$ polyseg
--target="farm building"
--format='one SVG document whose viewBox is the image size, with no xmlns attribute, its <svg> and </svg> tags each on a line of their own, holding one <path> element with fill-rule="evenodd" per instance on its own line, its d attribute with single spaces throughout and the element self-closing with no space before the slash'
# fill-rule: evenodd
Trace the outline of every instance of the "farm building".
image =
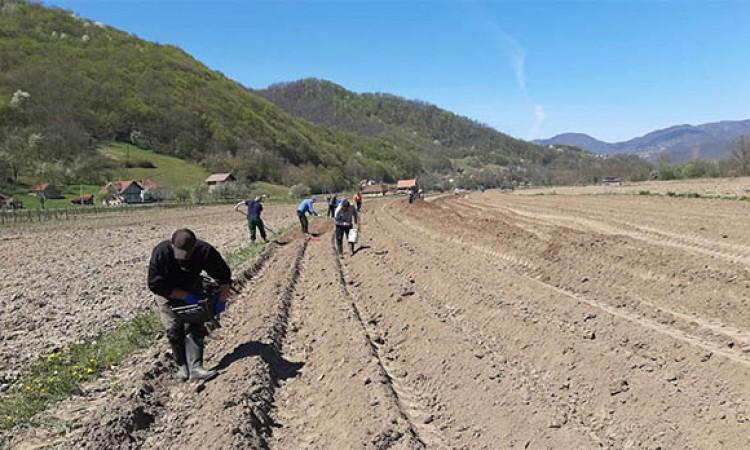
<svg viewBox="0 0 750 450">
<path fill-rule="evenodd" d="M 378 197 L 386 195 L 387 189 L 382 185 L 368 185 L 362 189 L 361 193 L 363 197 Z"/>
<path fill-rule="evenodd" d="M 32 186 L 31 191 L 38 196 L 42 196 L 46 199 L 59 199 L 63 198 L 63 197 L 59 189 L 58 189 L 53 185 L 49 183 L 40 183 Z"/>
<path fill-rule="evenodd" d="M 416 190 L 417 186 L 417 179 L 406 179 L 404 180 L 400 180 L 397 182 L 396 191 L 399 194 L 408 194 L 411 190 Z"/>
<path fill-rule="evenodd" d="M 208 186 L 208 191 L 213 192 L 217 187 L 231 183 L 236 181 L 236 178 L 230 173 L 216 173 L 209 176 L 205 181 Z"/>
<path fill-rule="evenodd" d="M 92 194 L 85 194 L 78 197 L 74 198 L 70 200 L 70 203 L 78 205 L 93 205 L 94 203 L 94 195 Z"/>
<path fill-rule="evenodd" d="M 119 181 L 112 181 L 103 186 L 100 192 L 104 194 L 113 193 L 120 202 L 125 203 L 144 203 L 143 194 L 143 188 L 137 180 L 121 180 Z"/>
</svg>

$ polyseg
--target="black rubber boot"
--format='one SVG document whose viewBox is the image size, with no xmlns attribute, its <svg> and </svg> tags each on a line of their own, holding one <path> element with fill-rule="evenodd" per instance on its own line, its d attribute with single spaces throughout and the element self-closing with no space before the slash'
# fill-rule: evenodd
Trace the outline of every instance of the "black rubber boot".
<svg viewBox="0 0 750 450">
<path fill-rule="evenodd" d="M 189 333 L 186 337 L 186 352 L 189 369 L 189 380 L 209 380 L 218 375 L 218 372 L 214 370 L 206 370 L 203 366 L 203 361 L 204 337 L 196 337 Z"/>
<path fill-rule="evenodd" d="M 189 373 L 186 356 L 185 346 L 185 342 L 170 342 L 174 359 L 177 366 L 178 366 L 178 370 L 175 374 L 175 378 L 181 381 L 187 381 L 189 378 Z"/>
</svg>

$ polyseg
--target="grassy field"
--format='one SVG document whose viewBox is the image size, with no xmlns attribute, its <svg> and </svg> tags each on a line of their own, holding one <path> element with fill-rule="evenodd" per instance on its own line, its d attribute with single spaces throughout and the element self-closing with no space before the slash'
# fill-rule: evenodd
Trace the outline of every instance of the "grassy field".
<svg viewBox="0 0 750 450">
<path fill-rule="evenodd" d="M 77 206 L 70 203 L 70 200 L 77 197 L 82 194 L 94 194 L 96 201 L 101 187 L 97 185 L 77 185 L 67 185 L 59 187 L 62 191 L 64 198 L 60 199 L 48 199 L 45 203 L 45 208 L 60 208 Z M 25 209 L 33 209 L 41 207 L 40 199 L 37 197 L 28 193 L 16 193 L 15 197 L 22 202 Z"/>
<path fill-rule="evenodd" d="M 113 169 L 112 174 L 114 179 L 151 179 L 161 186 L 173 189 L 192 185 L 203 182 L 208 175 L 207 171 L 197 164 L 188 162 L 178 158 L 157 153 L 153 151 L 142 149 L 125 143 L 111 143 L 100 150 L 105 156 L 122 163 L 128 162 L 132 164 L 146 162 L 153 164 L 154 168 L 134 167 Z"/>
</svg>

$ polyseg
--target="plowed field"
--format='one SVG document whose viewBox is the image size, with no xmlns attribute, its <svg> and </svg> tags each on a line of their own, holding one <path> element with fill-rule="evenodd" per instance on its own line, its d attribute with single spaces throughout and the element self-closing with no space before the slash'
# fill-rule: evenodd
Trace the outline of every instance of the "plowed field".
<svg viewBox="0 0 750 450">
<path fill-rule="evenodd" d="M 68 425 L 19 431 L 9 442 L 17 448 L 54 444 L 64 448 L 223 449 L 439 449 L 560 448 L 737 449 L 750 447 L 750 311 L 747 306 L 750 289 L 750 204 L 734 201 L 643 196 L 514 195 L 489 192 L 461 197 L 442 197 L 408 206 L 403 199 L 365 204 L 362 235 L 356 254 L 339 259 L 332 248 L 332 224 L 324 219 L 312 223 L 318 237 L 308 239 L 294 231 L 237 274 L 241 291 L 223 318 L 223 327 L 212 334 L 207 347 L 208 366 L 219 367 L 219 377 L 205 384 L 176 383 L 165 343 L 133 356 L 112 374 L 48 413 L 51 423 Z"/>
</svg>

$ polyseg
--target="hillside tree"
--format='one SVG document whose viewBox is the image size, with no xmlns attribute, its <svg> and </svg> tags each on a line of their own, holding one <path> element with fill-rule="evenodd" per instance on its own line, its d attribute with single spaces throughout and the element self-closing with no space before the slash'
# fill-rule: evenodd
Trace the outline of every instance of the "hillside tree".
<svg viewBox="0 0 750 450">
<path fill-rule="evenodd" d="M 750 174 L 750 136 L 746 135 L 740 137 L 733 143 L 732 158 L 736 163 L 740 175 L 746 175 Z"/>
</svg>

